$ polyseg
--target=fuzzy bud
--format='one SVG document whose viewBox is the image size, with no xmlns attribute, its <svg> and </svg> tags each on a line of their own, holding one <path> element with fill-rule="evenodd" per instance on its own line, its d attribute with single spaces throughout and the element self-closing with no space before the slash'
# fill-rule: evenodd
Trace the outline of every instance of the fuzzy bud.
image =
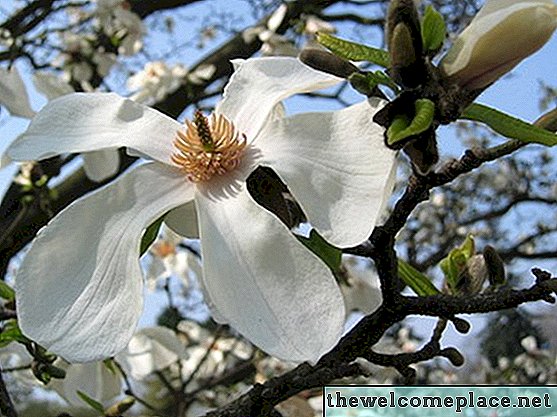
<svg viewBox="0 0 557 417">
<path fill-rule="evenodd" d="M 305 64 L 314 69 L 328 73 L 341 78 L 347 78 L 353 74 L 360 72 L 359 68 L 348 61 L 333 54 L 316 48 L 303 49 L 298 58 Z"/>
<path fill-rule="evenodd" d="M 135 399 L 131 397 L 127 397 L 122 400 L 116 404 L 115 404 L 109 408 L 105 411 L 105 416 L 108 417 L 116 417 L 120 416 L 126 411 L 130 409 L 135 403 Z"/>
<path fill-rule="evenodd" d="M 492 246 L 488 245 L 484 248 L 483 255 L 488 272 L 488 277 L 490 285 L 501 285 L 506 282 L 506 278 L 505 267 L 503 261 L 495 249 Z"/>
<path fill-rule="evenodd" d="M 557 6 L 553 0 L 487 0 L 483 7 L 471 22 L 457 38 L 441 63 L 441 68 L 446 77 L 469 90 L 485 88 L 512 69 L 525 58 L 541 48 L 549 39 L 557 27 Z"/>
<path fill-rule="evenodd" d="M 391 67 L 389 73 L 394 80 L 401 85 L 411 88 L 420 84 L 424 81 L 425 73 L 423 66 L 423 49 L 420 23 L 414 0 L 392 0 L 389 9 L 387 17 L 387 25 L 386 34 L 391 63 Z"/>
</svg>

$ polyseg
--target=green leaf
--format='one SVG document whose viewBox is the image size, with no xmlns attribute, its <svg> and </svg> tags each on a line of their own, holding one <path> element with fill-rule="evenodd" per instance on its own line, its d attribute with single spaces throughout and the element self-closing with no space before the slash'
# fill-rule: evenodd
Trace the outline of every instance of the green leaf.
<svg viewBox="0 0 557 417">
<path fill-rule="evenodd" d="M 466 257 L 466 259 L 468 259 L 475 255 L 476 251 L 475 247 L 475 243 L 473 235 L 469 234 L 463 243 L 460 248 L 460 251 L 463 252 Z"/>
<path fill-rule="evenodd" d="M 100 403 L 93 399 L 83 392 L 79 390 L 77 390 L 77 395 L 88 405 L 93 409 L 100 413 L 104 416 L 104 407 Z"/>
<path fill-rule="evenodd" d="M 382 71 L 370 71 L 372 72 L 358 73 L 354 73 L 350 75 L 348 79 L 353 87 L 359 92 L 365 95 L 369 95 L 377 85 L 382 85 L 389 87 L 395 94 L 398 94 L 400 90 L 397 84 L 386 74 Z"/>
<path fill-rule="evenodd" d="M 435 105 L 431 100 L 425 99 L 418 99 L 415 103 L 415 116 L 408 124 L 408 119 L 404 116 L 397 116 L 387 131 L 387 144 L 392 145 L 411 136 L 417 135 L 427 130 L 432 124 L 435 111 Z"/>
<path fill-rule="evenodd" d="M 440 266 L 444 274 L 450 289 L 454 289 L 458 288 L 460 274 L 466 266 L 468 259 L 475 255 L 475 243 L 472 235 L 468 235 L 462 245 L 450 251 L 450 252 L 445 258 L 440 261 Z"/>
<path fill-rule="evenodd" d="M 376 64 L 385 68 L 390 66 L 390 61 L 388 52 L 384 50 L 371 47 L 357 43 L 341 39 L 331 35 L 323 33 L 316 33 L 317 41 L 338 56 L 353 61 L 365 61 Z"/>
<path fill-rule="evenodd" d="M 446 36 L 446 26 L 442 15 L 438 12 L 430 5 L 427 5 L 421 27 L 423 47 L 425 51 L 430 51 L 437 52 L 442 46 Z"/>
<path fill-rule="evenodd" d="M 3 281 L 0 281 L 0 297 L 8 301 L 14 301 L 15 299 L 15 291 L 7 284 Z"/>
<path fill-rule="evenodd" d="M 140 248 L 140 256 L 142 256 L 156 239 L 164 218 L 164 216 L 162 216 L 149 226 L 145 231 L 142 238 Z"/>
<path fill-rule="evenodd" d="M 4 347 L 15 341 L 25 344 L 29 344 L 29 339 L 23 335 L 20 329 L 16 320 L 10 320 L 5 323 L 1 333 L 0 334 L 0 347 Z"/>
<path fill-rule="evenodd" d="M 311 230 L 309 238 L 301 236 L 296 236 L 300 241 L 303 244 L 327 264 L 327 265 L 333 272 L 337 272 L 339 270 L 341 262 L 342 251 L 329 243 L 318 234 L 315 230 Z"/>
<path fill-rule="evenodd" d="M 487 125 L 496 132 L 506 137 L 519 140 L 528 143 L 537 143 L 549 146 L 553 146 L 557 144 L 557 135 L 549 131 L 521 120 L 489 107 L 478 103 L 474 103 L 466 108 L 460 117 L 463 119 L 471 120 L 483 123 Z"/>
<path fill-rule="evenodd" d="M 103 361 L 104 366 L 114 375 L 116 375 L 117 374 L 116 367 L 115 367 L 113 359 L 107 359 Z"/>
<path fill-rule="evenodd" d="M 426 296 L 440 294 L 440 291 L 434 286 L 429 278 L 414 268 L 409 264 L 401 259 L 398 259 L 398 274 L 409 287 L 419 296 Z"/>
</svg>

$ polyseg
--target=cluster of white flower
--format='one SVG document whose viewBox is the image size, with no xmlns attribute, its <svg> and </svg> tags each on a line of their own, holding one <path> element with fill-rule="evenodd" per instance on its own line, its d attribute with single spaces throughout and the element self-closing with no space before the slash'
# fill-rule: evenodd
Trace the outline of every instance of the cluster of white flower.
<svg viewBox="0 0 557 417">
<path fill-rule="evenodd" d="M 132 55 L 138 52 L 142 47 L 142 42 L 145 32 L 145 28 L 140 17 L 131 11 L 128 1 L 123 0 L 97 0 L 96 7 L 91 16 L 84 16 L 80 13 L 76 16 L 86 19 L 92 17 L 96 31 L 101 32 L 117 46 L 116 51 L 108 50 L 103 46 L 98 44 L 98 35 L 93 32 L 75 33 L 65 32 L 61 33 L 61 53 L 53 60 L 53 65 L 64 71 L 66 81 L 74 81 L 80 83 L 85 90 L 90 90 L 89 83 L 96 73 L 99 77 L 105 77 L 117 61 L 117 55 Z"/>
<path fill-rule="evenodd" d="M 178 277 L 181 281 L 183 286 L 187 288 L 191 286 L 191 275 L 193 272 L 195 278 L 199 280 L 202 274 L 200 260 L 192 252 L 177 248 L 178 243 L 182 241 L 183 237 L 172 231 L 169 227 L 163 226 L 161 236 L 151 247 L 149 252 L 153 256 L 146 270 L 146 277 L 148 288 L 154 289 L 159 281 L 164 280 L 172 276 Z"/>
<path fill-rule="evenodd" d="M 277 30 L 283 22 L 286 16 L 288 9 L 287 5 L 283 2 L 270 17 L 265 24 L 246 29 L 242 34 L 243 38 L 246 43 L 251 42 L 257 37 L 262 43 L 260 53 L 264 56 L 297 56 L 300 50 L 288 37 L 278 34 Z M 335 27 L 330 23 L 325 21 L 314 15 L 304 16 L 302 33 L 307 37 L 307 46 L 318 47 L 314 40 L 316 33 L 321 32 L 332 33 L 336 31 Z"/>
<path fill-rule="evenodd" d="M 162 100 L 169 94 L 175 91 L 181 84 L 187 73 L 187 69 L 182 64 L 177 64 L 170 67 L 162 61 L 146 62 L 144 69 L 136 73 L 129 78 L 127 84 L 129 89 L 135 92 L 130 98 L 135 101 L 146 104 L 153 104 Z"/>
<path fill-rule="evenodd" d="M 53 61 L 53 66 L 61 69 L 64 74 L 64 80 L 67 82 L 74 81 L 79 83 L 86 92 L 92 90 L 89 83 L 95 73 L 103 77 L 107 75 L 112 67 L 116 62 L 117 58 L 115 54 L 95 45 L 96 41 L 96 36 L 92 34 L 77 34 L 66 32 L 61 33 L 62 51 Z"/>
<path fill-rule="evenodd" d="M 145 29 L 143 22 L 139 16 L 130 10 L 130 4 L 125 0 L 97 0 L 97 8 L 95 14 L 99 26 L 106 35 L 110 37 L 118 40 L 118 53 L 124 55 L 132 55 L 138 52 L 142 48 Z"/>
</svg>

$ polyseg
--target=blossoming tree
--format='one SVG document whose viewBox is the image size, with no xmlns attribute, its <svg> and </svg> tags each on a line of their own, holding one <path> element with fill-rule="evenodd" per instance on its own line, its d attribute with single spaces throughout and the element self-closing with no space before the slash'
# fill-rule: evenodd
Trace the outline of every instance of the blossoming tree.
<svg viewBox="0 0 557 417">
<path fill-rule="evenodd" d="M 531 124 L 475 101 L 482 93 L 549 40 L 557 27 L 557 5 L 551 0 L 487 0 L 482 8 L 407 0 L 378 2 L 302 1 L 240 2 L 238 17 L 228 6 L 197 0 L 12 1 L 0 26 L 0 104 L 4 118 L 28 120 L 15 138 L 6 133 L 2 167 L 20 165 L 0 204 L 1 342 L 5 355 L 0 361 L 0 409 L 6 416 L 30 415 L 35 398 L 15 388 L 37 384 L 57 392 L 67 403 L 65 415 L 82 406 L 102 415 L 236 416 L 241 415 L 314 415 L 320 399 L 310 390 L 343 378 L 414 382 L 421 362 L 443 358 L 458 367 L 465 361 L 459 349 L 440 341 L 449 324 L 464 335 L 472 325 L 457 315 L 507 310 L 532 301 L 554 302 L 557 283 L 552 242 L 557 229 L 546 213 L 556 210 L 553 148 L 557 141 L 557 110 L 551 108 Z M 453 126 L 463 120 L 483 126 L 507 139 L 502 144 L 474 143 L 456 159 L 447 156 L 442 126 Z M 420 347 L 403 321 L 413 315 L 436 317 L 437 323 L 428 342 Z M 155 327 L 143 325 L 153 291 L 165 293 L 165 307 Z M 528 214 L 533 225 L 517 225 L 508 233 L 509 213 L 519 214 L 523 205 L 546 207 L 544 215 Z M 384 29 L 374 46 L 369 39 L 348 39 L 352 30 Z M 530 281 L 517 282 L 516 275 L 529 280 L 527 259 L 545 260 L 544 269 L 533 267 Z M 536 340 L 523 339 L 525 355 L 537 352 Z M 553 102 L 555 89 L 545 85 L 545 104 Z M 249 10 L 256 16 L 248 23 L 234 20 Z M 397 370 L 397 377 L 380 377 L 389 366 Z M 35 90 L 49 101 L 38 105 Z M 382 18 L 364 17 L 371 11 Z"/>
</svg>

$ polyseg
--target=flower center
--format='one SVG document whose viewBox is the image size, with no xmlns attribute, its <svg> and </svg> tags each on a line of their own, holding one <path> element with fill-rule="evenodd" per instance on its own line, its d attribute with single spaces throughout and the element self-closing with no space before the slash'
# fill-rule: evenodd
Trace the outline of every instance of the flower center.
<svg viewBox="0 0 557 417">
<path fill-rule="evenodd" d="M 193 121 L 185 121 L 186 128 L 178 131 L 174 140 L 176 152 L 171 156 L 171 160 L 182 168 L 190 181 L 197 182 L 207 181 L 215 175 L 223 175 L 239 166 L 242 153 L 246 145 L 246 136 L 238 132 L 233 124 L 225 116 L 212 114 L 210 120 L 197 110 L 194 115 Z"/>
<path fill-rule="evenodd" d="M 164 258 L 168 256 L 176 254 L 176 249 L 174 245 L 168 242 L 164 241 L 161 241 L 154 244 L 151 250 L 152 250 L 153 254 L 160 258 Z"/>
</svg>

